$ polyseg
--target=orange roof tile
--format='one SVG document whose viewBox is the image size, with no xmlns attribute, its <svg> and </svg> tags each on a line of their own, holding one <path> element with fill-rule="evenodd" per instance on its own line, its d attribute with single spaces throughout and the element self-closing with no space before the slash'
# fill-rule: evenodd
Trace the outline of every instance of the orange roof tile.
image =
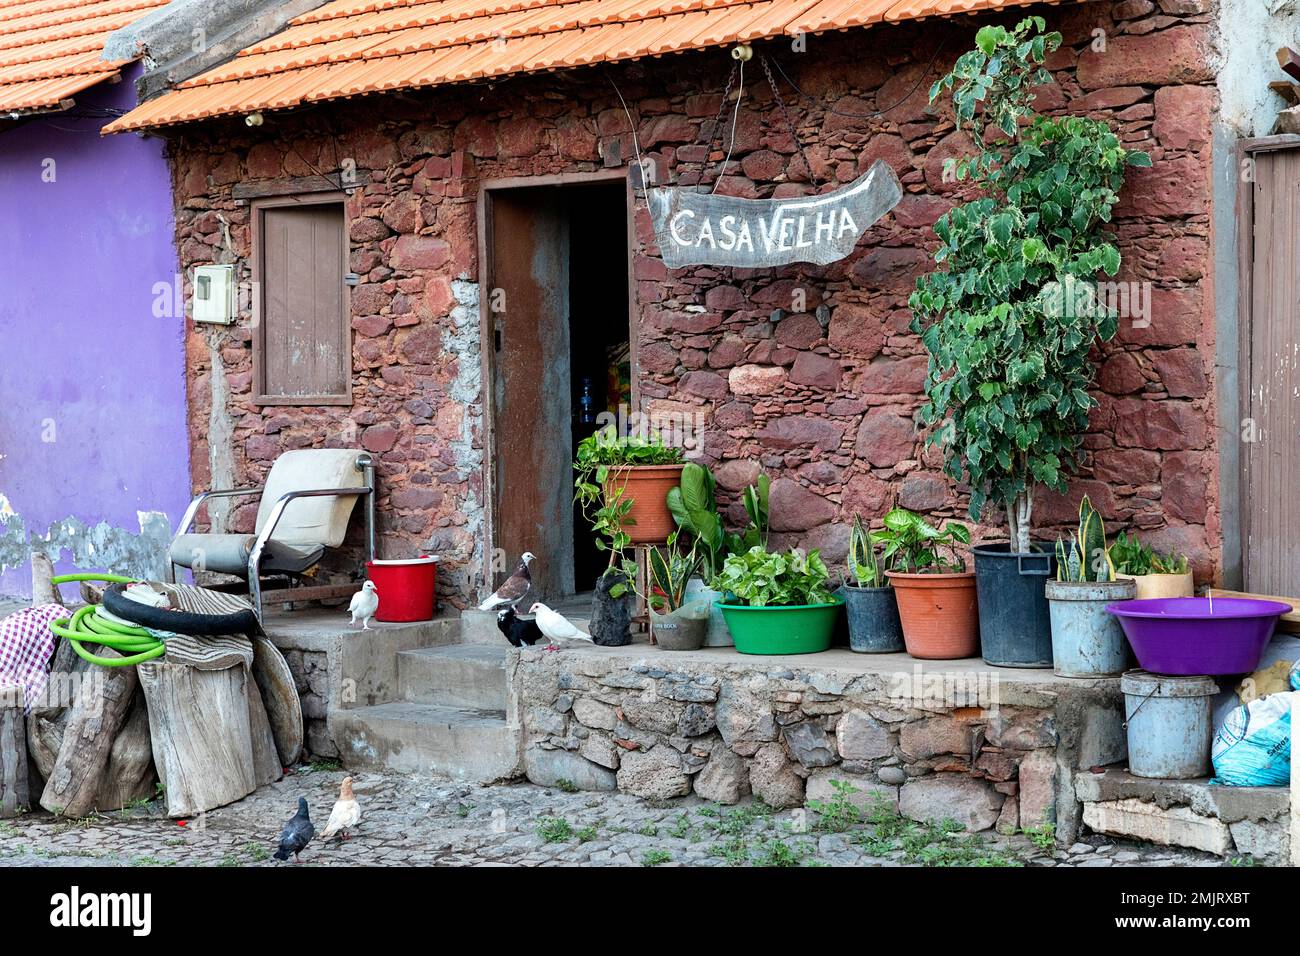
<svg viewBox="0 0 1300 956">
<path fill-rule="evenodd" d="M 416 88 L 653 56 L 770 37 L 844 29 L 878 23 L 1023 6 L 1035 0 L 333 0 L 291 21 L 283 31 L 240 52 L 233 60 L 190 79 L 105 127 L 105 132 L 120 132 L 390 90 Z"/>
<path fill-rule="evenodd" d="M 108 34 L 137 20 L 169 0 L 0 0 L 0 112 L 15 113 L 53 109 L 78 92 L 117 75 L 124 63 L 100 59 Z"/>
</svg>

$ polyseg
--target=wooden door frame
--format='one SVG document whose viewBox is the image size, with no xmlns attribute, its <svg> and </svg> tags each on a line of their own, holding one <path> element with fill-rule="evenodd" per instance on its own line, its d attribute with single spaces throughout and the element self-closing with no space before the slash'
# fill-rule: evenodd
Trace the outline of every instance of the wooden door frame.
<svg viewBox="0 0 1300 956">
<path fill-rule="evenodd" d="M 345 349 L 343 349 L 347 395 L 323 395 L 289 396 L 268 395 L 265 390 L 265 326 L 263 322 L 265 254 L 263 215 L 267 210 L 307 206 L 336 204 L 340 207 L 342 271 L 344 278 L 350 274 L 350 236 L 345 193 L 336 190 L 297 194 L 264 196 L 250 200 L 250 262 L 252 281 L 251 309 L 252 319 L 252 403 L 257 406 L 350 406 L 354 403 L 353 386 L 350 287 L 345 284 L 342 300 L 340 320 L 344 334 Z"/>
<path fill-rule="evenodd" d="M 1240 415 L 1245 418 L 1250 410 L 1253 322 L 1254 227 L 1254 175 L 1248 179 L 1240 174 L 1248 160 L 1261 153 L 1300 149 L 1300 135 L 1282 134 L 1240 139 L 1237 150 L 1236 242 L 1237 252 L 1237 398 Z M 1243 588 L 1249 588 L 1251 583 L 1245 580 L 1250 530 L 1250 508 L 1242 507 L 1239 512 L 1238 545 Z M 1238 454 L 1237 497 L 1242 502 L 1249 487 L 1249 454 Z"/>
<path fill-rule="evenodd" d="M 494 193 L 548 187 L 566 187 L 623 181 L 625 185 L 627 246 L 629 353 L 632 409 L 640 409 L 640 400 L 638 348 L 639 316 L 637 310 L 637 292 L 634 273 L 636 195 L 627 167 L 617 169 L 489 179 L 480 182 L 476 211 L 480 284 L 479 289 L 479 307 L 484 456 L 482 472 L 484 528 L 484 557 L 481 582 L 489 591 L 495 586 L 491 558 L 496 548 L 496 494 L 495 359 L 495 331 L 491 308 L 494 273 L 492 254 L 492 199 Z"/>
</svg>

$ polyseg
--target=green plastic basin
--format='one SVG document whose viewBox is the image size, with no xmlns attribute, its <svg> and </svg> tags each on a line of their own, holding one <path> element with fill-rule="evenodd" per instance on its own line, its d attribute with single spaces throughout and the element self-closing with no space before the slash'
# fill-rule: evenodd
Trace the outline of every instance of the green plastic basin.
<svg viewBox="0 0 1300 956">
<path fill-rule="evenodd" d="M 739 653 L 758 655 L 789 655 L 821 652 L 829 649 L 844 600 L 837 596 L 832 603 L 810 605 L 753 607 L 718 603 Z"/>
</svg>

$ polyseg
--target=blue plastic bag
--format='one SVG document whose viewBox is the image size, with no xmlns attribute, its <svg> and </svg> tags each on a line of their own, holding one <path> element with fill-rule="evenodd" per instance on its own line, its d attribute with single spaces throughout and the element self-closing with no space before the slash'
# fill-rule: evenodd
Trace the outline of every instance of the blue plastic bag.
<svg viewBox="0 0 1300 956">
<path fill-rule="evenodd" d="M 1215 777 L 1212 782 L 1232 786 L 1276 786 L 1290 784 L 1291 710 L 1297 691 L 1272 694 L 1235 709 L 1224 719 L 1213 740 L 1212 755 Z"/>
</svg>

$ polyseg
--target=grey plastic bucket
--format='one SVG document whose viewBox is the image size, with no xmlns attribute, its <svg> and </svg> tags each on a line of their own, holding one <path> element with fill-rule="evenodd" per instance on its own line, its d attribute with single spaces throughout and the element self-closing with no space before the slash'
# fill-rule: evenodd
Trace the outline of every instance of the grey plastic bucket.
<svg viewBox="0 0 1300 956">
<path fill-rule="evenodd" d="M 1010 551 L 1010 543 L 981 544 L 973 550 L 979 613 L 980 648 L 983 660 L 991 665 L 1022 668 L 1049 668 L 1053 666 L 1050 615 L 1044 591 L 1044 583 L 1055 574 L 1055 556 L 1052 546 L 1043 542 L 1034 542 L 1042 550 L 1022 553 Z"/>
<path fill-rule="evenodd" d="M 878 587 L 860 587 L 844 584 L 836 591 L 845 601 L 850 649 L 860 653 L 880 653 L 903 652 L 905 645 L 896 598 L 892 586 Z"/>
<path fill-rule="evenodd" d="M 1049 604 L 1054 671 L 1059 676 L 1075 678 L 1109 677 L 1121 675 L 1129 666 L 1129 647 L 1118 619 L 1106 611 L 1107 603 L 1134 598 L 1137 584 L 1132 579 L 1109 582 L 1065 582 L 1050 580 L 1046 583 L 1045 594 Z"/>
<path fill-rule="evenodd" d="M 1219 690 L 1213 679 L 1207 676 L 1176 677 L 1152 674 L 1142 670 L 1131 670 L 1122 675 L 1121 689 L 1124 694 L 1130 772 L 1136 776 L 1159 779 L 1186 779 L 1207 776 L 1211 768 L 1212 716 L 1213 697 Z"/>
</svg>

